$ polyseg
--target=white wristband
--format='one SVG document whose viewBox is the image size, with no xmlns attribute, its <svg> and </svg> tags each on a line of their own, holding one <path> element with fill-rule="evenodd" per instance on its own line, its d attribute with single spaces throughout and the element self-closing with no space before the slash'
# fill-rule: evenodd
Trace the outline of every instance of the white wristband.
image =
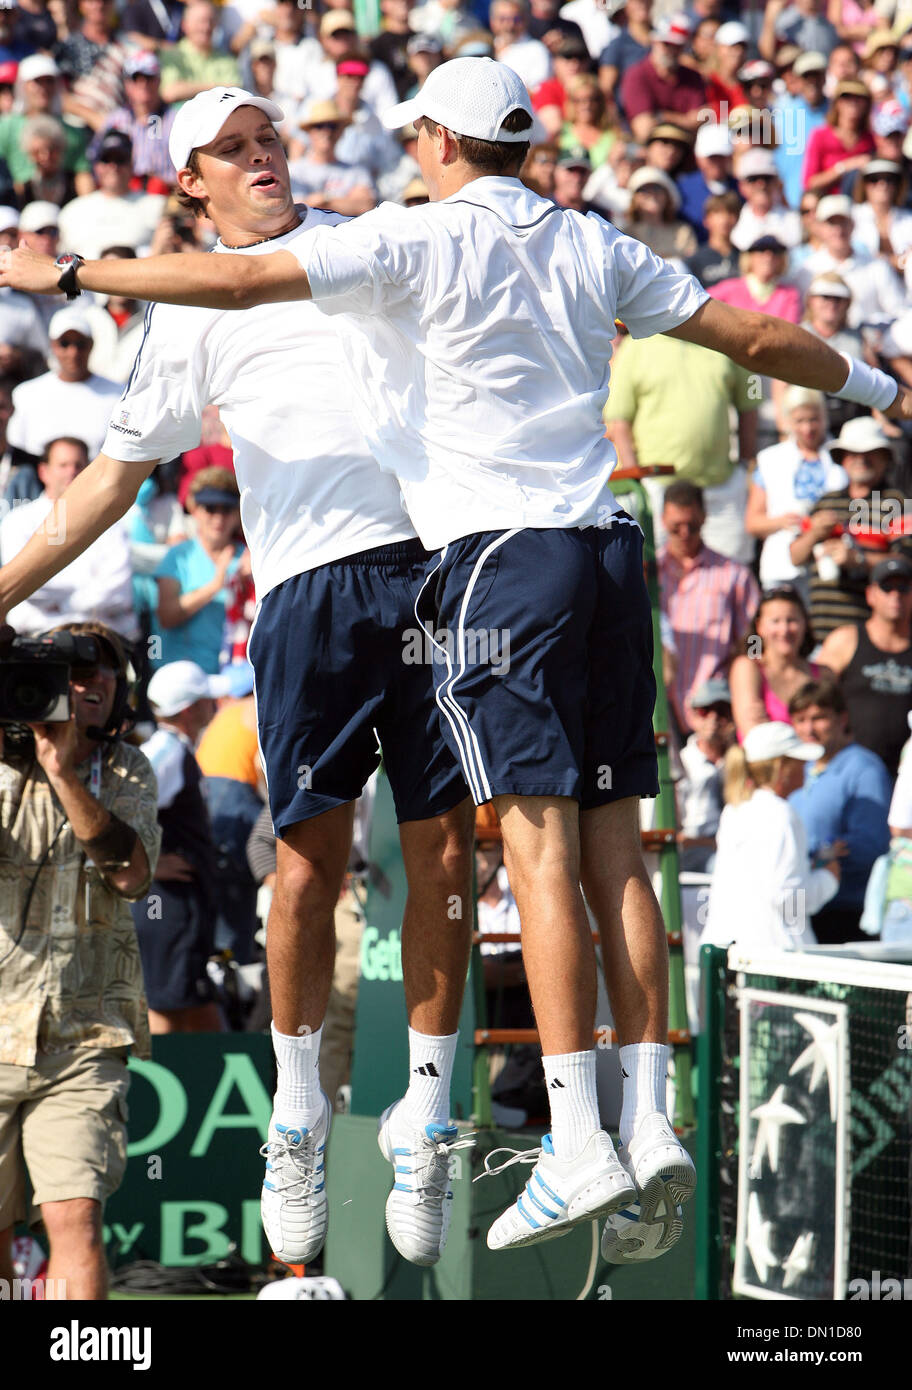
<svg viewBox="0 0 912 1390">
<path fill-rule="evenodd" d="M 899 391 L 898 383 L 886 373 L 878 369 L 872 368 L 863 362 L 845 353 L 839 353 L 849 368 L 848 376 L 842 388 L 833 394 L 838 398 L 854 402 L 875 409 L 886 410 L 895 400 Z"/>
</svg>

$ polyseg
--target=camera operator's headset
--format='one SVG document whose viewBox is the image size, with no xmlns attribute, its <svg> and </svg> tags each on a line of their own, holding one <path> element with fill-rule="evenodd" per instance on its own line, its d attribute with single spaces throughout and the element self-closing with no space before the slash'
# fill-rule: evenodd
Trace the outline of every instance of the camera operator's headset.
<svg viewBox="0 0 912 1390">
<path fill-rule="evenodd" d="M 114 660 L 118 674 L 111 714 L 104 726 L 87 730 L 87 736 L 97 742 L 111 745 L 131 730 L 135 721 L 135 696 L 137 685 L 137 677 L 129 656 L 118 634 L 102 625 L 90 623 L 74 624 L 52 630 L 94 637 L 100 649 L 99 656 L 103 656 L 105 647 Z M 23 908 L 19 929 L 9 951 L 0 960 L 0 965 L 12 954 L 24 934 L 28 912 L 34 891 L 41 873 L 68 818 L 64 816 L 47 848 L 31 881 Z"/>
</svg>

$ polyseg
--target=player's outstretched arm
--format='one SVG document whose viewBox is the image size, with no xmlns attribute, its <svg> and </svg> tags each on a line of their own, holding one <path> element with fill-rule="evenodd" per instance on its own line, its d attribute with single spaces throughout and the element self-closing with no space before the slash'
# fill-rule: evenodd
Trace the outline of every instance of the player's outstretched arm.
<svg viewBox="0 0 912 1390">
<path fill-rule="evenodd" d="M 207 253 L 174 254 L 127 261 L 87 261 L 78 269 L 77 282 L 80 288 L 100 293 L 150 301 L 226 309 L 244 309 L 260 303 L 310 299 L 310 286 L 305 272 L 291 253 L 280 251 L 263 256 L 212 255 Z M 60 272 L 50 258 L 22 249 L 0 251 L 0 284 L 31 293 L 57 293 Z"/>
<path fill-rule="evenodd" d="M 129 463 L 113 459 L 102 453 L 72 481 L 44 521 L 20 552 L 0 568 L 0 620 L 14 607 L 28 598 L 81 554 L 130 508 L 143 481 L 152 471 L 158 460 Z"/>
<path fill-rule="evenodd" d="M 746 369 L 790 383 L 837 395 L 847 386 L 849 371 L 845 358 L 808 332 L 782 319 L 756 312 L 741 310 L 712 299 L 703 304 L 691 318 L 667 334 L 721 352 Z M 893 418 L 912 418 L 912 393 L 898 386 L 892 404 L 879 406 Z M 866 405 L 863 390 L 869 378 L 865 378 L 861 392 L 845 396 Z"/>
</svg>

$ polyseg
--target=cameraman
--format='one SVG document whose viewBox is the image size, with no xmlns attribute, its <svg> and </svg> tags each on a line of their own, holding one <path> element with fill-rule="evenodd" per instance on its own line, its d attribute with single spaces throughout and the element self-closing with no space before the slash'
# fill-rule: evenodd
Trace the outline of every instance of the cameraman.
<svg viewBox="0 0 912 1390">
<path fill-rule="evenodd" d="M 118 634 L 99 624 L 73 624 L 59 630 L 94 636 L 94 662 L 71 668 L 69 721 L 32 725 L 33 738 L 14 746 L 9 728 L 0 762 L 0 1277 L 11 1279 L 10 1246 L 13 1225 L 26 1216 L 25 1169 L 33 1186 L 31 1224 L 43 1223 L 50 1243 L 49 1277 L 55 1298 L 104 1299 L 108 1289 L 102 1237 L 102 1205 L 122 1180 L 126 1158 L 127 1052 L 132 1045 L 141 1057 L 150 1052 L 139 952 L 127 902 L 146 892 L 160 849 L 155 778 L 149 762 L 137 748 L 118 740 L 127 706 L 127 661 Z"/>
</svg>

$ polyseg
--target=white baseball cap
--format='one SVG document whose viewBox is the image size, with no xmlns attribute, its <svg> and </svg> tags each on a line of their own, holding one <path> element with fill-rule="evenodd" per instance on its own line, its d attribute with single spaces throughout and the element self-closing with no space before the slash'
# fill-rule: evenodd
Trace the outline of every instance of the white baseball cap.
<svg viewBox="0 0 912 1390">
<path fill-rule="evenodd" d="M 94 340 L 94 333 L 91 325 L 85 313 L 79 308 L 68 306 L 57 311 L 50 320 L 48 327 L 48 336 L 50 341 L 55 341 L 61 338 L 66 332 L 75 332 L 90 340 Z"/>
<path fill-rule="evenodd" d="M 794 72 L 800 76 L 819 71 L 827 71 L 827 60 L 825 55 L 815 50 L 803 54 L 794 64 Z"/>
<path fill-rule="evenodd" d="M 736 173 L 738 179 L 747 179 L 753 177 L 778 177 L 779 173 L 775 158 L 769 150 L 760 148 L 751 148 L 744 152 L 737 166 Z"/>
<path fill-rule="evenodd" d="M 852 202 L 847 195 L 837 194 L 824 197 L 819 200 L 815 214 L 818 221 L 827 221 L 836 217 L 852 218 L 853 208 Z"/>
<path fill-rule="evenodd" d="M 53 58 L 43 54 L 34 54 L 23 59 L 19 66 L 17 76 L 21 82 L 39 79 L 43 77 L 56 77 L 60 76 L 60 70 Z"/>
<path fill-rule="evenodd" d="M 207 675 L 198 664 L 188 660 L 180 660 L 160 667 L 151 677 L 148 687 L 148 699 L 157 714 L 165 718 L 177 714 L 201 699 L 219 697 L 225 693 L 224 684 L 219 677 Z"/>
<path fill-rule="evenodd" d="M 19 226 L 19 214 L 16 209 L 5 205 L 0 205 L 0 232 L 10 230 L 11 228 Z"/>
<path fill-rule="evenodd" d="M 708 122 L 701 125 L 698 129 L 695 140 L 694 153 L 697 158 L 715 156 L 731 156 L 733 152 L 733 143 L 728 126 L 712 122 Z"/>
<path fill-rule="evenodd" d="M 525 143 L 533 137 L 531 128 L 519 133 L 501 132 L 505 118 L 517 109 L 533 117 L 528 92 L 520 77 L 507 65 L 491 58 L 461 57 L 446 62 L 432 71 L 416 97 L 389 108 L 381 115 L 382 123 L 387 129 L 394 130 L 427 117 L 455 134 L 490 142 Z"/>
<path fill-rule="evenodd" d="M 681 201 L 679 190 L 668 174 L 650 165 L 644 165 L 638 169 L 630 176 L 627 186 L 629 192 L 633 194 L 648 186 L 658 186 L 662 188 L 668 193 L 675 211 L 679 209 Z"/>
<path fill-rule="evenodd" d="M 757 763 L 783 756 L 806 762 L 816 761 L 824 756 L 825 751 L 822 744 L 803 742 L 790 724 L 780 721 L 772 721 L 755 726 L 745 735 L 742 746 L 747 763 Z"/>
<path fill-rule="evenodd" d="M 59 206 L 49 201 L 38 200 L 29 203 L 23 208 L 19 218 L 19 227 L 21 232 L 36 232 L 46 227 L 58 227 L 60 210 Z"/>
<path fill-rule="evenodd" d="M 816 296 L 850 300 L 852 296 L 852 292 L 844 280 L 834 274 L 832 279 L 824 276 L 819 276 L 810 283 L 805 297 Z"/>
<path fill-rule="evenodd" d="M 721 25 L 717 30 L 714 36 L 714 43 L 724 46 L 733 46 L 750 43 L 750 34 L 746 26 L 737 21 L 729 21 Z"/>
<path fill-rule="evenodd" d="M 176 115 L 169 139 L 169 154 L 176 170 L 185 168 L 192 151 L 213 141 L 227 120 L 239 106 L 253 106 L 259 109 L 275 124 L 284 120 L 284 111 L 273 102 L 238 87 L 215 87 L 196 96 L 182 106 Z"/>
</svg>

